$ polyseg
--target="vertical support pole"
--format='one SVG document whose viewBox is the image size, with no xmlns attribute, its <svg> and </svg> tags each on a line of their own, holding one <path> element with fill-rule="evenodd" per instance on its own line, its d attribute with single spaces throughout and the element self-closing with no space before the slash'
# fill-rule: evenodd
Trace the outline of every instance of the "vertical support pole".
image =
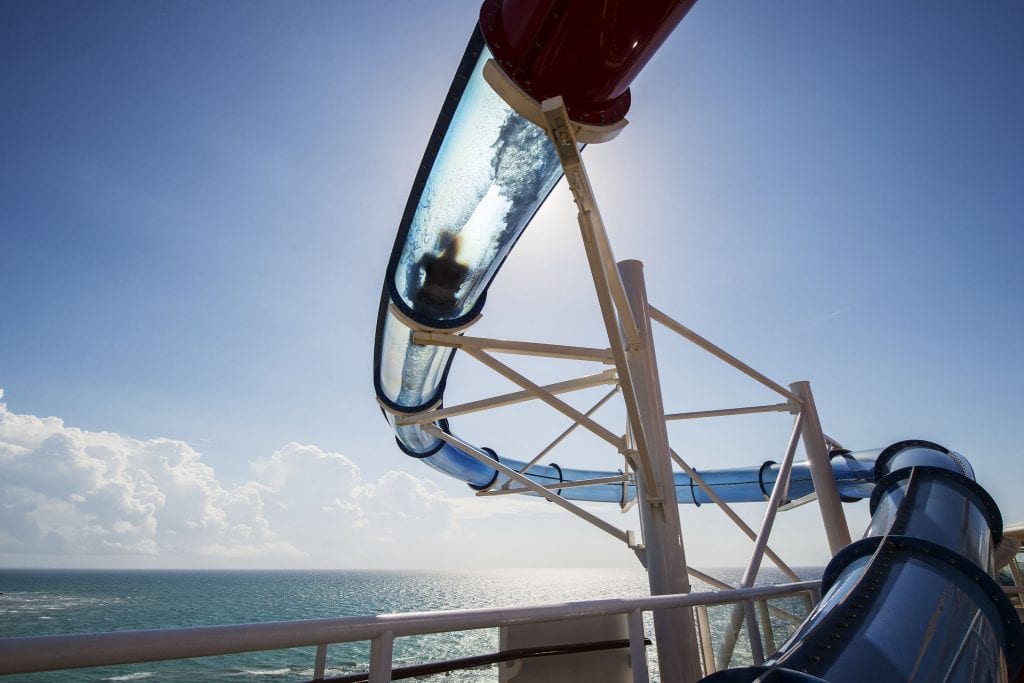
<svg viewBox="0 0 1024 683">
<path fill-rule="evenodd" d="M 802 399 L 801 413 L 804 417 L 802 430 L 804 446 L 830 550 L 833 556 L 851 543 L 851 537 L 833 474 L 825 439 L 809 382 L 801 381 L 790 384 L 790 388 Z"/>
<path fill-rule="evenodd" d="M 639 445 L 638 459 L 648 464 L 655 480 L 651 482 L 644 476 L 637 477 L 640 519 L 646 548 L 647 570 L 652 595 L 686 593 L 690 591 L 666 425 L 642 266 L 639 261 L 627 260 L 617 264 L 638 331 L 639 342 L 626 350 L 626 360 L 636 399 L 636 406 L 627 406 L 627 410 L 635 410 L 647 439 Z M 696 628 L 690 608 L 653 611 L 661 680 L 667 683 L 688 683 L 701 678 Z"/>
<path fill-rule="evenodd" d="M 393 650 L 393 632 L 387 631 L 371 641 L 371 648 L 368 678 L 368 683 L 387 683 L 391 681 Z"/>
</svg>

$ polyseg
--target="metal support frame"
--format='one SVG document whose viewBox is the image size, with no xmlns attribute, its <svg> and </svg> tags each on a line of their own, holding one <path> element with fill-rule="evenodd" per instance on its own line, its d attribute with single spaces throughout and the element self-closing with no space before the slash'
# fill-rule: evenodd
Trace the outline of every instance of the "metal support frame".
<svg viewBox="0 0 1024 683">
<path fill-rule="evenodd" d="M 626 475 L 613 476 L 582 480 L 549 484 L 543 486 L 549 490 L 557 490 L 597 485 L 616 483 L 629 482 L 631 478 Z M 476 496 L 491 496 L 532 492 L 528 489 L 524 488 L 505 488 L 504 486 L 495 490 L 477 492 Z"/>
<path fill-rule="evenodd" d="M 740 588 L 752 586 L 757 576 L 778 509 L 788 490 L 789 482 L 793 460 L 806 416 L 802 413 L 795 418 L 793 427 L 782 464 L 765 511 L 761 527 L 756 539 L 753 551 L 740 583 Z M 755 664 L 762 664 L 765 656 L 759 636 L 759 631 L 753 603 L 749 601 L 738 605 L 734 608 L 729 625 L 723 637 L 722 645 L 715 664 L 720 670 L 728 665 L 738 634 L 741 620 L 746 619 L 752 653 Z"/>
<path fill-rule="evenodd" d="M 653 595 L 689 592 L 689 575 L 726 591 L 734 587 L 686 565 L 672 467 L 673 460 L 755 544 L 742 585 L 751 586 L 765 554 L 793 581 L 799 576 L 767 545 L 776 512 L 801 505 L 809 497 L 783 505 L 796 444 L 802 434 L 832 553 L 850 542 L 829 462 L 826 444 L 838 447 L 838 442 L 822 432 L 809 386 L 803 381 L 784 387 L 648 303 L 641 263 L 634 261 L 616 262 L 575 135 L 577 131 L 560 97 L 533 104 L 535 123 L 542 123 L 551 139 L 575 201 L 582 240 L 609 343 L 608 349 L 483 338 L 416 328 L 413 342 L 456 348 L 519 386 L 523 390 L 456 406 L 396 417 L 399 425 L 415 424 L 508 478 L 499 489 L 479 492 L 480 497 L 523 493 L 541 496 L 633 547 L 646 566 Z M 669 445 L 666 422 L 784 411 L 797 416 L 784 461 L 759 531 L 755 532 Z M 652 333 L 653 320 L 781 396 L 784 402 L 734 408 L 670 413 L 664 411 Z M 436 420 L 538 399 L 568 417 L 573 423 L 517 472 L 436 426 Z M 627 459 L 623 475 L 541 485 L 525 475 L 580 425 L 617 449 Z M 707 611 L 661 610 L 654 614 L 662 681 L 694 681 L 701 676 L 696 639 L 697 626 L 706 631 Z M 560 496 L 560 489 L 621 482 L 624 487 L 635 482 L 644 546 L 636 545 L 634 532 L 622 531 Z M 541 387 L 492 356 L 492 352 L 614 364 L 615 370 Z M 627 416 L 626 435 L 621 437 L 592 419 L 592 415 L 618 391 L 622 392 Z M 758 616 L 777 615 L 789 621 L 799 618 L 769 604 L 737 608 L 741 619 L 745 612 L 756 659 L 761 660 Z M 617 386 L 586 412 L 579 412 L 556 395 L 603 384 Z M 705 651 L 704 661 L 714 668 L 714 657 Z M 774 639 L 769 620 L 765 632 Z"/>
<path fill-rule="evenodd" d="M 654 473 L 657 490 L 652 494 L 649 481 L 638 477 L 637 484 L 640 516 L 646 550 L 648 576 L 652 595 L 690 592 L 678 506 L 675 488 L 658 371 L 642 267 L 640 261 L 624 261 L 618 265 L 630 304 L 640 328 L 639 343 L 625 354 L 631 376 L 638 380 L 634 390 L 637 400 L 635 404 L 627 404 L 627 410 L 634 411 L 647 437 L 646 446 L 649 450 L 637 452 L 639 459 L 648 463 Z M 701 677 L 694 619 L 691 609 L 657 612 L 654 617 L 662 679 L 666 681 L 695 681 Z"/>
<path fill-rule="evenodd" d="M 488 455 L 471 445 L 431 424 L 427 424 L 422 427 L 426 432 L 449 443 L 468 455 L 489 467 L 493 467 L 501 473 L 516 481 L 531 492 L 541 496 L 608 533 L 619 540 L 628 543 L 628 536 L 626 532 L 618 529 L 597 516 L 570 502 L 540 484 L 533 481 L 527 477 L 495 460 Z"/>
<path fill-rule="evenodd" d="M 778 403 L 768 405 L 723 409 L 677 413 L 666 414 L 665 419 L 670 421 L 679 420 L 699 419 L 717 417 L 776 412 L 793 412 L 793 405 L 789 403 Z"/>
<path fill-rule="evenodd" d="M 465 353 L 529 392 L 553 408 L 569 417 L 579 424 L 618 449 L 624 449 L 624 444 L 622 438 L 596 422 L 511 368 L 483 351 L 476 349 L 464 349 Z"/>
<path fill-rule="evenodd" d="M 829 460 L 829 455 L 810 385 L 808 381 L 798 381 L 789 386 L 800 397 L 804 418 L 803 435 L 803 442 L 831 553 L 834 555 L 852 542 L 847 522 Z"/>
<path fill-rule="evenodd" d="M 756 542 L 757 534 L 705 481 L 698 472 L 688 465 L 676 452 L 672 451 L 672 458 L 683 470 L 712 500 L 740 530 L 744 532 L 751 540 Z M 796 581 L 802 580 L 798 576 L 771 548 L 766 545 L 765 552 L 777 567 L 790 579 Z"/>
<path fill-rule="evenodd" d="M 539 399 L 542 393 L 551 396 L 604 385 L 614 384 L 618 381 L 614 370 L 607 370 L 594 375 L 538 387 L 542 391 L 524 390 L 441 409 L 436 409 L 408 415 L 396 416 L 396 425 L 426 424 L 448 418 Z"/>
<path fill-rule="evenodd" d="M 788 390 L 742 361 L 728 353 L 708 340 L 652 306 L 650 310 L 651 318 L 737 369 L 753 379 L 799 405 L 803 401 L 795 392 Z"/>
<path fill-rule="evenodd" d="M 579 423 L 574 422 L 569 426 L 528 462 L 523 467 L 520 471 L 521 474 L 525 474 L 545 456 L 555 448 L 579 427 Z M 619 392 L 619 387 L 616 386 L 583 414 L 589 418 Z M 503 488 L 508 488 L 512 483 L 507 481 Z M 625 494 L 622 499 L 625 500 Z"/>
<path fill-rule="evenodd" d="M 413 343 L 467 349 L 472 348 L 520 355 L 578 360 L 586 360 L 608 364 L 615 364 L 611 350 L 585 347 L 493 339 L 435 332 L 414 332 Z"/>
</svg>

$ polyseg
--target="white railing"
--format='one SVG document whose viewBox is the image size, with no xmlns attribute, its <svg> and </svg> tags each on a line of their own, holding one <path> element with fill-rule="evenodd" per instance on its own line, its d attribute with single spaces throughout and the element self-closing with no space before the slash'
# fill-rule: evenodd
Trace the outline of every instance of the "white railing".
<svg viewBox="0 0 1024 683">
<path fill-rule="evenodd" d="M 574 602 L 550 605 L 442 611 L 328 619 L 118 632 L 0 638 L 0 675 L 181 659 L 305 647 L 317 647 L 313 680 L 324 679 L 328 644 L 370 640 L 369 682 L 391 681 L 393 640 L 398 637 L 489 628 L 599 616 L 628 615 L 629 644 L 634 681 L 648 681 L 643 613 L 664 609 L 704 607 L 746 601 L 762 601 L 803 592 L 818 596 L 821 581 L 807 581 L 777 585 L 698 593 Z M 755 623 L 748 633 L 752 642 L 761 638 Z"/>
</svg>

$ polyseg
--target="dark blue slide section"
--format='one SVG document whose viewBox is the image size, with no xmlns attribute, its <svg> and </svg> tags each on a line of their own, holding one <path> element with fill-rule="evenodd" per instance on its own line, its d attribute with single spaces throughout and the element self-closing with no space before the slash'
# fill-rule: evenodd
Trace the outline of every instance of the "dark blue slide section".
<svg viewBox="0 0 1024 683">
<path fill-rule="evenodd" d="M 992 498 L 975 482 L 971 468 L 962 457 L 932 442 L 904 441 L 883 450 L 875 462 L 877 484 L 871 498 L 872 519 L 863 539 L 848 546 L 831 561 L 823 577 L 823 599 L 794 636 L 761 666 L 723 671 L 703 679 L 708 683 L 767 681 L 826 681 L 834 683 L 929 681 L 959 683 L 1006 680 L 1017 675 L 1024 663 L 1024 631 L 1016 613 L 1000 586 L 993 579 L 993 553 L 1002 536 L 1002 518 Z"/>
</svg>

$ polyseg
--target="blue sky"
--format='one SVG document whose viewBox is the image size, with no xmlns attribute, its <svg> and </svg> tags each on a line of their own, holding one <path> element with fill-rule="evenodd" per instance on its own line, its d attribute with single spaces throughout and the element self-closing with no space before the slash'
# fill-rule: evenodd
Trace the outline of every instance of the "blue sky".
<svg viewBox="0 0 1024 683">
<path fill-rule="evenodd" d="M 539 501 L 472 500 L 465 488 L 400 455 L 374 401 L 371 378 L 373 333 L 384 267 L 422 150 L 476 16 L 476 3 L 53 3 L 1 2 L 0 12 L 0 382 L 8 414 L 6 497 L 17 483 L 21 515 L 28 500 L 50 500 L 49 525 L 69 514 L 65 538 L 35 539 L 24 515 L 0 543 L 0 564 L 184 566 L 493 566 L 506 561 L 502 543 L 538 550 L 531 564 L 632 564 L 630 553 Z M 1024 9 L 1017 3 L 761 3 L 699 2 L 634 84 L 630 125 L 619 139 L 585 153 L 618 258 L 642 259 L 653 303 L 780 381 L 812 380 L 826 431 L 856 450 L 918 436 L 964 451 L 1009 520 L 1024 519 L 1017 483 L 1024 480 L 1021 225 L 1024 208 Z M 476 334 L 600 345 L 600 328 L 568 193 L 559 186 L 497 279 Z M 165 447 L 190 463 L 204 500 L 218 500 L 225 524 L 197 555 L 144 529 L 173 529 L 159 504 L 120 549 L 80 537 L 75 525 L 119 521 L 93 495 L 74 452 L 111 475 L 103 453 L 168 468 Z M 671 428 L 672 444 L 699 469 L 780 459 L 789 424 L 783 416 Z M 669 410 L 715 408 L 773 399 L 660 333 L 657 339 Z M 519 415 L 466 421 L 488 445 L 520 455 L 556 435 L 565 423 L 529 408 Z M 746 547 L 713 510 L 683 510 L 691 561 L 702 566 L 743 563 Z M 344 533 L 293 502 L 318 484 L 330 503 L 332 475 L 340 482 L 334 514 L 355 505 L 359 524 Z M 803 563 L 823 559 L 812 509 L 785 516 L 786 547 Z M 507 389 L 465 358 L 453 370 L 451 401 Z M 288 530 L 303 525 L 365 551 L 326 553 Z M 562 463 L 616 468 L 583 439 L 568 444 Z M 41 473 L 74 461 L 60 492 Z M 35 476 L 11 465 L 14 451 L 32 454 Z M 292 515 L 273 519 L 252 512 L 255 499 Z M 423 546 L 402 553 L 411 519 Z M 129 501 L 142 494 L 136 479 L 118 482 Z M 862 503 L 852 510 L 855 536 L 864 525 Z M 566 371 L 538 364 L 530 369 L 564 378 Z M 264 523 L 263 536 L 236 539 Z"/>
</svg>

